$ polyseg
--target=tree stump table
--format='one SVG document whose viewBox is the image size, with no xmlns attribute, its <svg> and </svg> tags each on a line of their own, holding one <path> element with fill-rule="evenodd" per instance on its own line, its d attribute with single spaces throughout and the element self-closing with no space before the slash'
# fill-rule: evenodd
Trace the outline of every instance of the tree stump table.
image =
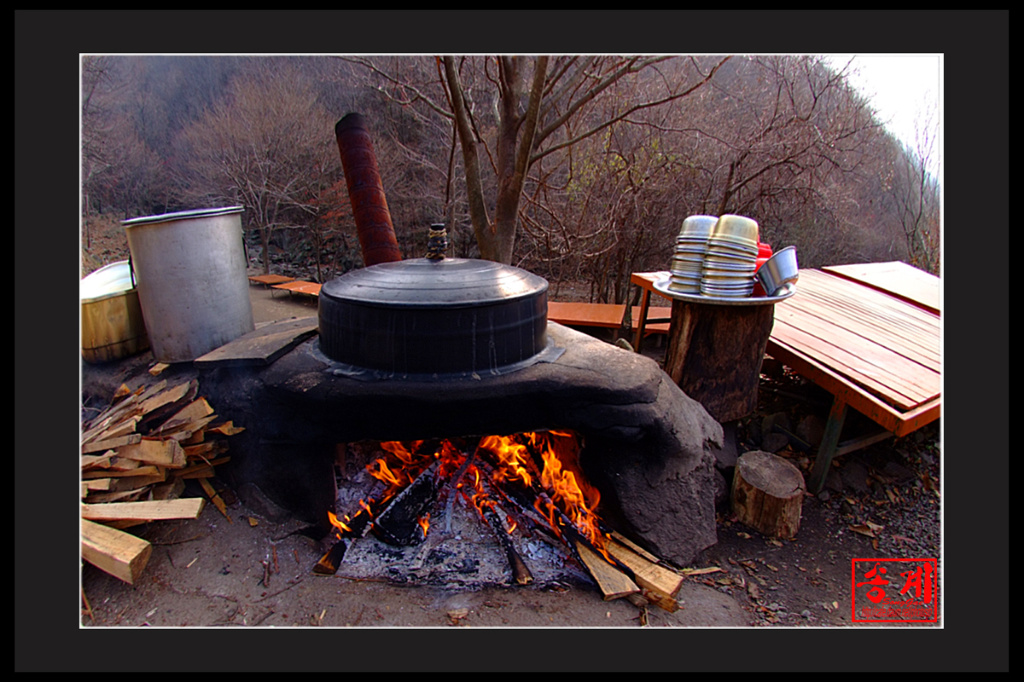
<svg viewBox="0 0 1024 682">
<path fill-rule="evenodd" d="M 800 525 L 805 485 L 803 476 L 797 467 L 779 456 L 763 451 L 749 451 L 739 457 L 734 473 L 731 496 L 732 509 L 738 521 L 768 536 L 790 539 L 795 537 Z"/>
<path fill-rule="evenodd" d="M 725 299 L 675 293 L 657 286 L 660 290 L 673 298 L 668 345 L 664 370 L 687 395 L 701 403 L 710 414 L 721 423 L 737 420 L 750 414 L 756 409 L 761 366 L 774 321 L 774 303 L 789 296 L 734 299 Z"/>
</svg>

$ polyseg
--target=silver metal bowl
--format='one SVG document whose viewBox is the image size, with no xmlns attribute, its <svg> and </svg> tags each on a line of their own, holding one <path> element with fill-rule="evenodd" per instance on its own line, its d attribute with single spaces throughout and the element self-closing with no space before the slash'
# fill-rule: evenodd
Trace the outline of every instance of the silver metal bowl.
<svg viewBox="0 0 1024 682">
<path fill-rule="evenodd" d="M 773 254 L 756 272 L 756 276 L 768 296 L 778 295 L 786 286 L 797 282 L 799 275 L 799 268 L 795 246 L 788 246 Z"/>
<path fill-rule="evenodd" d="M 678 236 L 686 239 L 706 241 L 713 231 L 718 220 L 718 217 L 705 215 L 694 215 L 686 218 L 683 222 Z"/>
</svg>

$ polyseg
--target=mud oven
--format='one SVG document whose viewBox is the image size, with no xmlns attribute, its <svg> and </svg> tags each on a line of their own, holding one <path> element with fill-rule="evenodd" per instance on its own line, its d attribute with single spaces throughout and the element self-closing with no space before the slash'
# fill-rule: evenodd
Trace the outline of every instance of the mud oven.
<svg viewBox="0 0 1024 682">
<path fill-rule="evenodd" d="M 723 428 L 700 404 L 686 395 L 654 361 L 547 320 L 547 281 L 522 269 L 483 260 L 445 258 L 444 231 L 431 229 L 426 258 L 401 259 L 365 122 L 359 114 L 349 114 L 336 125 L 336 134 L 365 266 L 324 284 L 319 295 L 318 333 L 262 369 L 212 368 L 203 382 L 221 404 L 233 406 L 233 420 L 247 427 L 237 448 L 246 454 L 232 461 L 233 487 L 253 504 L 266 499 L 334 533 L 342 533 L 367 500 L 347 496 L 349 484 L 357 483 L 344 472 L 361 442 L 386 443 L 387 456 L 360 465 L 355 472 L 395 467 L 407 490 L 432 466 L 433 489 L 426 491 L 410 522 L 422 524 L 424 535 L 406 527 L 396 545 L 426 540 L 426 520 L 447 525 L 460 506 L 451 504 L 463 481 L 482 477 L 483 465 L 496 466 L 493 437 L 516 440 L 526 453 L 519 463 L 539 476 L 553 476 L 537 443 L 570 442 L 551 463 L 560 476 L 586 487 L 586 513 L 596 515 L 605 529 L 613 529 L 668 561 L 683 565 L 716 542 L 715 503 L 726 486 L 714 463 L 723 442 Z M 549 501 L 539 512 L 552 517 L 571 513 Z M 534 496 L 551 498 L 550 485 L 533 483 Z"/>
<path fill-rule="evenodd" d="M 324 285 L 319 302 L 319 332 L 263 369 L 213 368 L 202 381 L 223 405 L 233 405 L 233 419 L 248 427 L 237 447 L 246 454 L 233 462 L 233 485 L 243 498 L 269 500 L 331 533 L 330 518 L 345 518 L 360 506 L 347 497 L 339 467 L 357 451 L 353 444 L 382 441 L 418 444 L 429 458 L 455 442 L 462 454 L 448 465 L 448 485 L 434 486 L 438 499 L 424 501 L 434 524 L 448 523 L 453 504 L 443 504 L 440 493 L 453 494 L 474 452 L 488 451 L 484 438 L 525 434 L 571 434 L 573 458 L 563 466 L 600 494 L 595 512 L 604 528 L 616 530 L 666 560 L 682 565 L 716 542 L 715 503 L 725 484 L 714 464 L 724 436 L 721 425 L 671 381 L 655 361 L 547 320 L 547 281 L 515 267 L 468 259 L 413 259 L 361 269 Z M 541 469 L 540 453 L 534 452 L 532 464 Z"/>
</svg>

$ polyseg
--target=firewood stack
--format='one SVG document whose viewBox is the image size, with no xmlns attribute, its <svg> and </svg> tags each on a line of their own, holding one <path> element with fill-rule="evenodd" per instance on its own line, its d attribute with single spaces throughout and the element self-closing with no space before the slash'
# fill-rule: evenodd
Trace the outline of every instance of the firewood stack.
<svg viewBox="0 0 1024 682">
<path fill-rule="evenodd" d="M 204 397 L 198 396 L 198 382 L 194 380 L 167 387 L 167 380 L 131 392 L 124 384 L 116 393 L 110 406 L 83 424 L 81 443 L 81 536 L 82 558 L 128 583 L 134 583 L 145 567 L 152 549 L 150 543 L 127 532 L 126 528 L 158 520 L 196 518 L 205 505 L 205 498 L 182 498 L 186 479 L 196 479 L 213 503 L 227 516 L 226 506 L 208 480 L 214 475 L 214 467 L 228 461 L 226 437 L 242 431 L 229 421 L 217 423 L 217 416 Z"/>
</svg>

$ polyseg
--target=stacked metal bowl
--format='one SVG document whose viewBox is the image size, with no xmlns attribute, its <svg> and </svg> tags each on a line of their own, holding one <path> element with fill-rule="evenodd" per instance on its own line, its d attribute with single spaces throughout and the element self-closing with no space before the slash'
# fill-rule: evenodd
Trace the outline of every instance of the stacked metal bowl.
<svg viewBox="0 0 1024 682">
<path fill-rule="evenodd" d="M 716 216 L 696 215 L 685 219 L 676 240 L 670 271 L 669 290 L 700 295 L 701 285 L 704 261 L 708 248 L 708 242 L 718 220 Z"/>
<path fill-rule="evenodd" d="M 719 217 L 707 241 L 707 246 L 702 265 L 699 289 L 701 295 L 720 297 L 748 297 L 752 294 L 755 282 L 756 263 L 759 247 L 757 222 L 747 217 L 735 215 L 724 215 Z"/>
</svg>

